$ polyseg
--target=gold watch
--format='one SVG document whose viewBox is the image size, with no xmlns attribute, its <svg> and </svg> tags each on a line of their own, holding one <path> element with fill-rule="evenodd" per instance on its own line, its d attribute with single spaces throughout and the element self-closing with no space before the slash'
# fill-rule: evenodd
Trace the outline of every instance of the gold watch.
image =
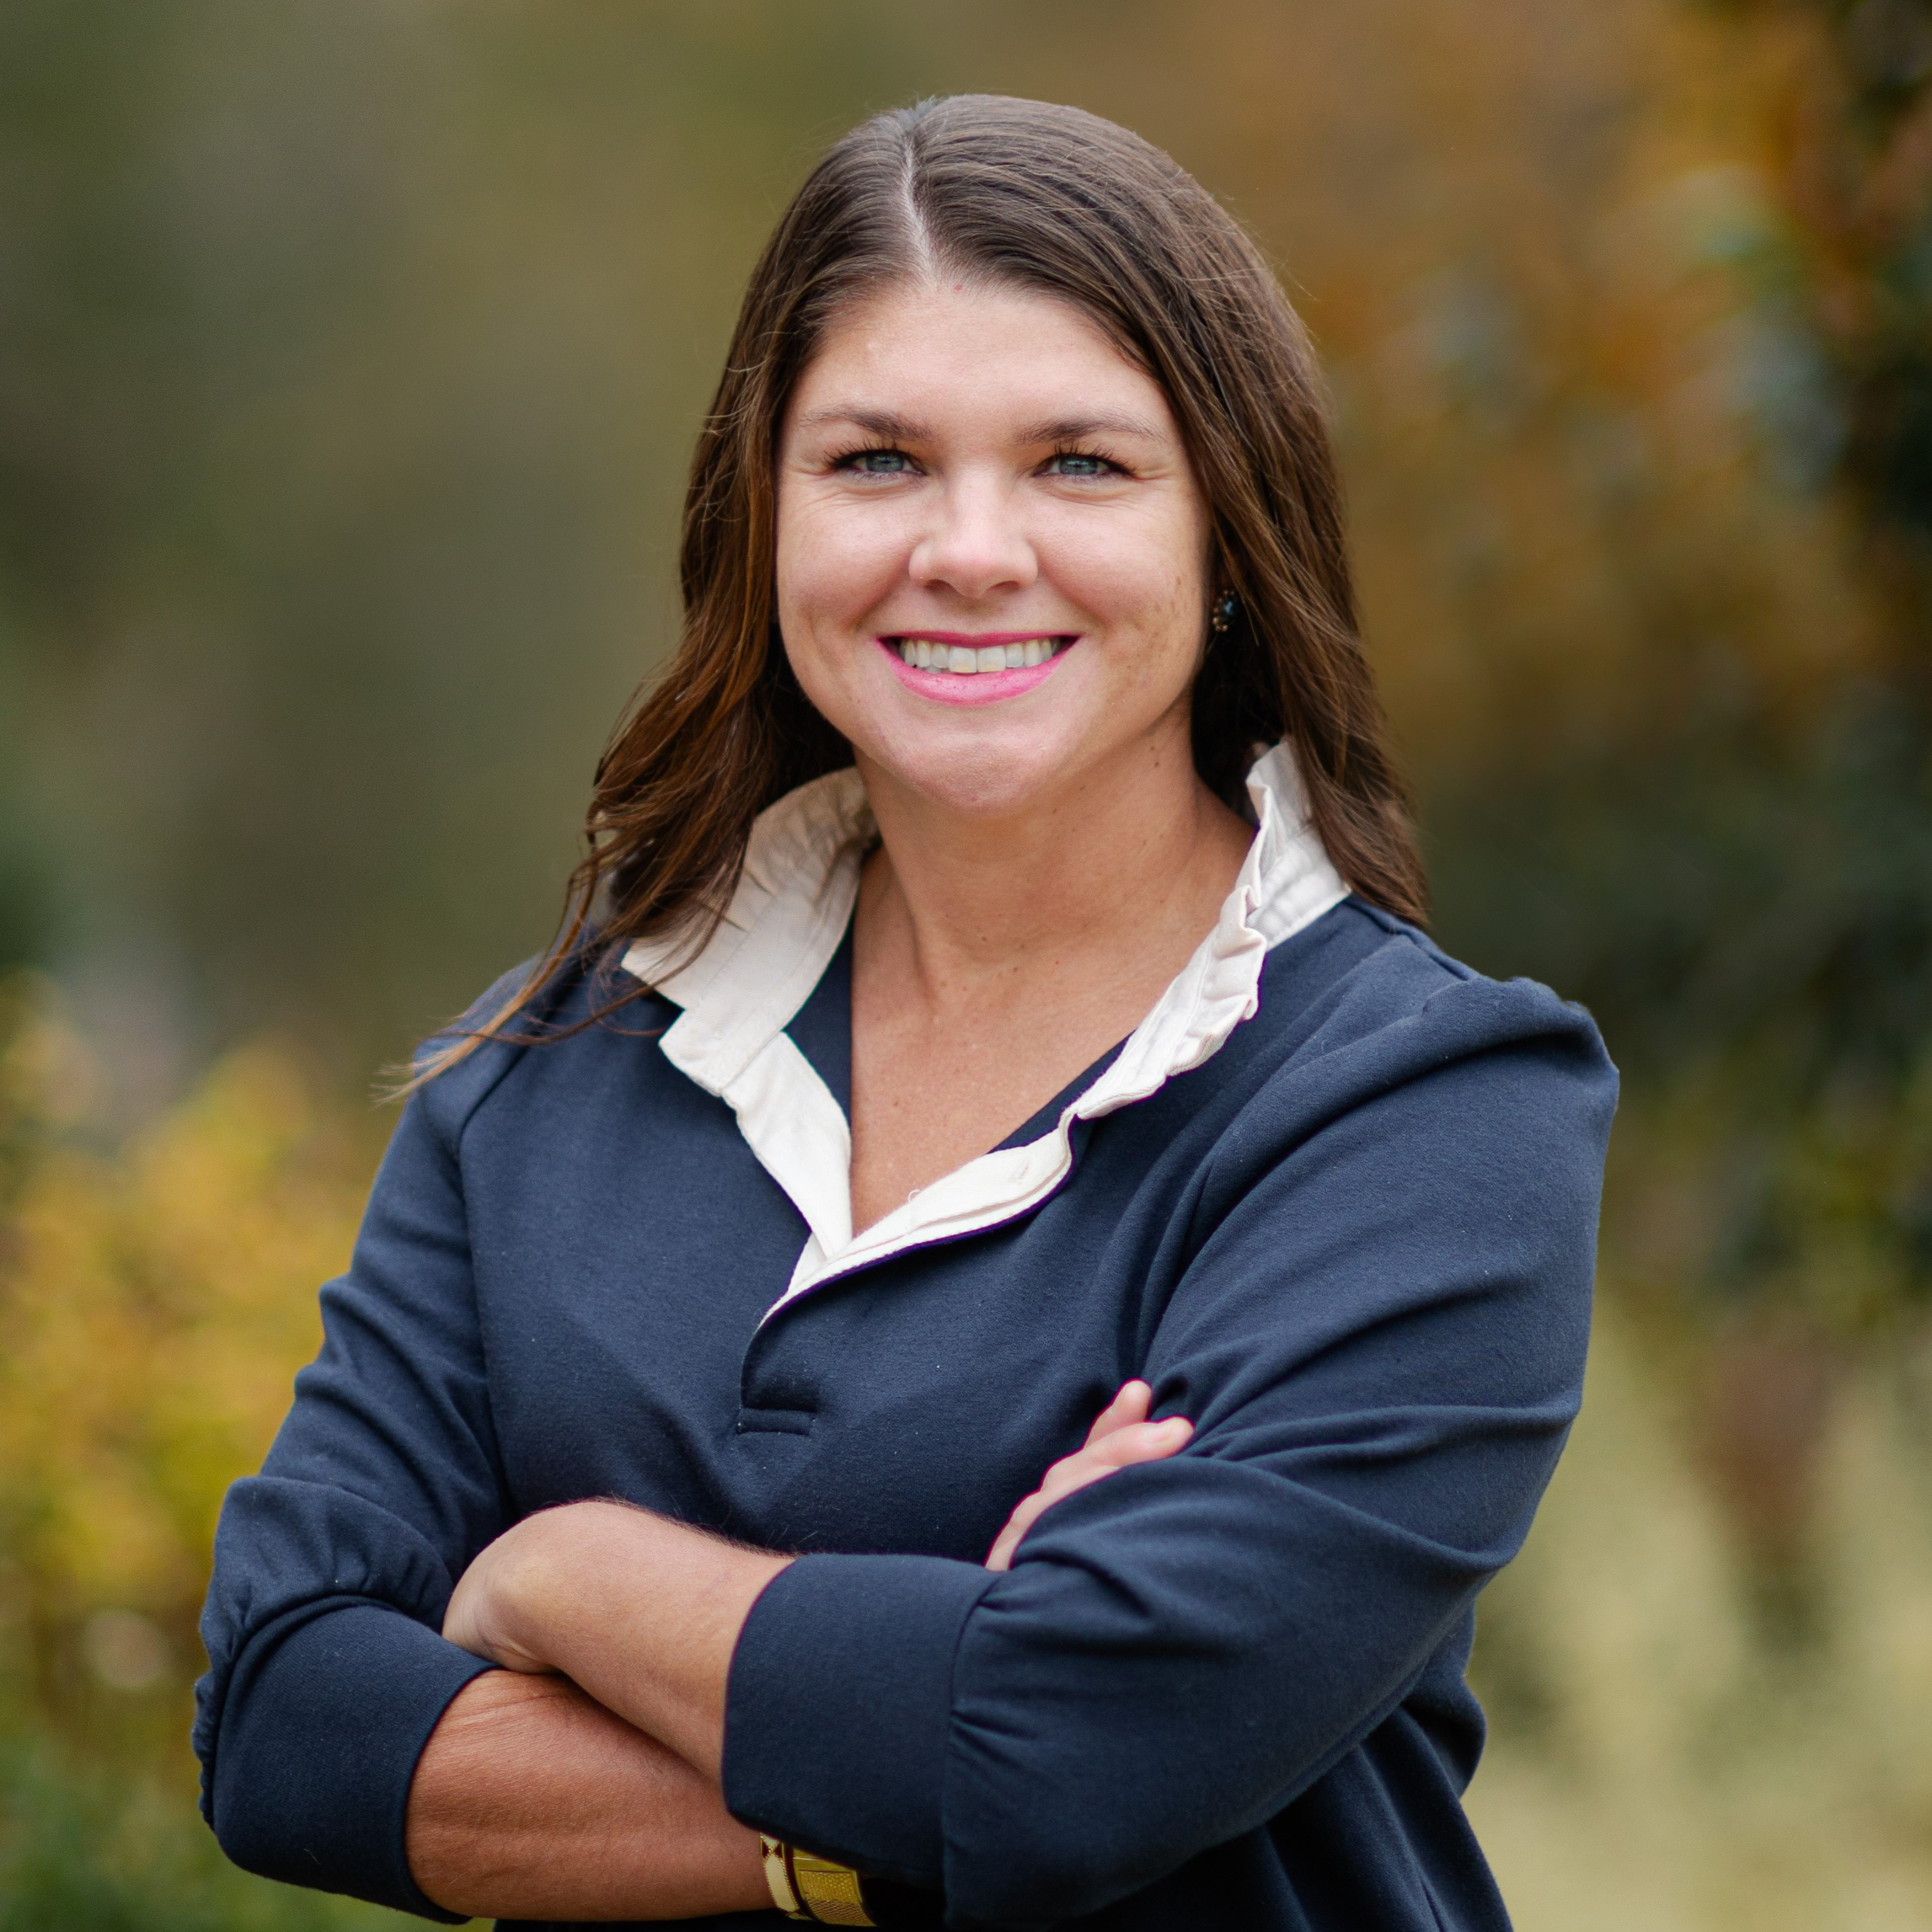
<svg viewBox="0 0 1932 1932">
<path fill-rule="evenodd" d="M 867 1912 L 860 1875 L 853 1868 L 808 1853 L 761 1833 L 760 1846 L 765 1874 L 775 1906 L 791 1919 L 836 1925 L 872 1928 L 876 1922 Z"/>
</svg>

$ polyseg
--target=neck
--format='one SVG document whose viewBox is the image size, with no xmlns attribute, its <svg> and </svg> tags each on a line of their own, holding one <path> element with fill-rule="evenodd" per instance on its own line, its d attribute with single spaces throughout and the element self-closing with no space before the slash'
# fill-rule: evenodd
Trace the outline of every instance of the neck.
<svg viewBox="0 0 1932 1932">
<path fill-rule="evenodd" d="M 1185 714 L 1094 769 L 1082 771 L 1010 814 L 968 812 L 912 790 L 862 757 L 860 764 L 883 840 L 863 878 L 859 913 L 862 944 L 887 954 L 926 1003 L 942 1008 L 1039 968 L 1130 958 L 1175 935 L 1204 934 L 1235 878 L 1251 836 L 1250 829 L 1206 788 L 1194 770 Z"/>
</svg>

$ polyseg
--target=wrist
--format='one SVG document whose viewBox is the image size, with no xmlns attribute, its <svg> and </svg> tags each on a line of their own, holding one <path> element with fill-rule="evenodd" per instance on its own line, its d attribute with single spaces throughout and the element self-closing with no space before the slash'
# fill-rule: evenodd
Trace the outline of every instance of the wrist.
<svg viewBox="0 0 1932 1932">
<path fill-rule="evenodd" d="M 548 1564 L 521 1610 L 530 1642 L 593 1696 L 715 1779 L 722 1751 L 724 1690 L 731 1656 L 752 1603 L 790 1558 L 746 1549 L 668 1519 L 619 1504 L 578 1505 L 560 1538 L 560 1560 Z"/>
</svg>

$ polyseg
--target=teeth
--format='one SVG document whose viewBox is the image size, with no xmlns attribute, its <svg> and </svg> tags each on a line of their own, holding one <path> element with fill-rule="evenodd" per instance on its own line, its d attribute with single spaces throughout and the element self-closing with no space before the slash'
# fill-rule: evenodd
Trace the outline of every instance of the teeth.
<svg viewBox="0 0 1932 1932">
<path fill-rule="evenodd" d="M 917 668 L 965 674 L 1038 666 L 1054 657 L 1064 646 L 1058 639 L 1042 638 L 1010 644 L 980 647 L 939 644 L 922 639 L 901 640 L 897 649 L 903 662 Z"/>
</svg>

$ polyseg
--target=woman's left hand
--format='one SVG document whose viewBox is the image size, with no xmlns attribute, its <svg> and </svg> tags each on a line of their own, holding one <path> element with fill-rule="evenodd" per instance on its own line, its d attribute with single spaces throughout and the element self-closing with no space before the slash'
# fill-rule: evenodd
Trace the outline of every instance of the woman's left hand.
<svg viewBox="0 0 1932 1932">
<path fill-rule="evenodd" d="M 1147 1420 L 1153 1393 L 1148 1383 L 1138 1379 L 1127 1382 L 1093 1424 L 1082 1448 L 1050 1466 L 1038 1490 L 1022 1500 L 995 1540 L 983 1566 L 994 1571 L 1007 1570 L 1020 1540 L 1040 1516 L 1054 1502 L 1125 1466 L 1167 1457 L 1183 1448 L 1193 1433 L 1193 1424 L 1184 1417 L 1173 1416 L 1154 1423 Z"/>
</svg>

